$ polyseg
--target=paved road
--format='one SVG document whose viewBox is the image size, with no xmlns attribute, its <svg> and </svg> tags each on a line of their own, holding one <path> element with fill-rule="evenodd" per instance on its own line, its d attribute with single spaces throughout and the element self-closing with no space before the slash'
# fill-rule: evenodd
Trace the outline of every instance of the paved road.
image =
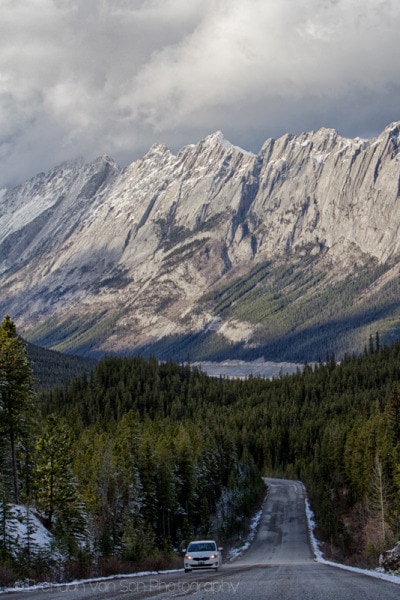
<svg viewBox="0 0 400 600">
<path fill-rule="evenodd" d="M 284 480 L 268 479 L 269 492 L 256 538 L 244 556 L 230 564 L 224 564 L 218 573 L 205 571 L 187 574 L 179 572 L 102 581 L 29 592 L 14 592 L 1 596 L 6 600 L 93 600 L 97 599 L 130 600 L 189 598 L 196 600 L 245 600 L 398 600 L 400 596 L 400 586 L 361 574 L 315 563 L 308 538 L 303 489 L 300 483 Z"/>
</svg>

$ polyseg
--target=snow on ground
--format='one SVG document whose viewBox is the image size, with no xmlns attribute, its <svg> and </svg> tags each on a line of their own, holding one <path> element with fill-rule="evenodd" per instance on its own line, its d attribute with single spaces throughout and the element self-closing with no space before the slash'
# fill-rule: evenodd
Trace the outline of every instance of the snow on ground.
<svg viewBox="0 0 400 600">
<path fill-rule="evenodd" d="M 15 547 L 20 549 L 26 547 L 28 540 L 28 530 L 29 532 L 29 542 L 33 552 L 38 551 L 46 552 L 51 550 L 52 537 L 48 530 L 43 525 L 31 509 L 23 505 L 12 505 L 10 508 L 10 517 L 7 521 L 6 532 L 9 537 L 13 539 L 15 543 Z"/>
<path fill-rule="evenodd" d="M 306 499 L 306 512 L 310 539 L 316 562 L 327 565 L 346 570 L 389 581 L 400 585 L 400 576 L 391 575 L 375 570 L 370 570 L 353 567 L 325 560 L 321 551 L 319 541 L 315 538 L 314 531 L 316 526 L 314 516 L 309 504 L 307 497 Z"/>
<path fill-rule="evenodd" d="M 241 546 L 235 547 L 231 549 L 227 557 L 226 561 L 231 562 L 242 555 L 250 546 L 256 534 L 257 530 L 262 514 L 262 509 L 256 513 L 251 522 L 249 535 Z"/>
<path fill-rule="evenodd" d="M 280 363 L 266 361 L 259 359 L 254 361 L 232 360 L 227 360 L 220 362 L 203 361 L 194 363 L 192 366 L 198 366 L 210 376 L 218 377 L 245 378 L 251 375 L 269 378 L 278 377 L 282 375 L 295 373 L 299 368 L 300 370 L 305 366 L 300 364 L 284 362 Z"/>
</svg>

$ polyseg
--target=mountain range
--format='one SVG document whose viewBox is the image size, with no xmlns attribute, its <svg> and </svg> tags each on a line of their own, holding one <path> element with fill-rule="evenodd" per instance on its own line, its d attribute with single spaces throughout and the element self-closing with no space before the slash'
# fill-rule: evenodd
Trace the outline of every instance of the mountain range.
<svg viewBox="0 0 400 600">
<path fill-rule="evenodd" d="M 142 354 L 178 360 L 263 359 L 281 361 L 312 361 L 359 351 L 376 335 L 382 344 L 400 336 L 399 268 L 400 264 L 400 122 L 395 122 L 374 139 L 346 139 L 331 128 L 266 140 L 257 155 L 230 144 L 219 131 L 173 155 L 165 145 L 154 145 L 145 156 L 122 168 L 105 155 L 88 164 L 83 159 L 67 162 L 12 189 L 0 191 L 0 314 L 9 314 L 26 340 L 57 351 L 94 357 L 110 354 Z"/>
</svg>

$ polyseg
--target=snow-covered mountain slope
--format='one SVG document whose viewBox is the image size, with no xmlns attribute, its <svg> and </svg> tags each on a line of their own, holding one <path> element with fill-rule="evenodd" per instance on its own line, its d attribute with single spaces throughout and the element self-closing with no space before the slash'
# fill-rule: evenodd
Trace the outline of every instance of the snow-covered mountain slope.
<svg viewBox="0 0 400 600">
<path fill-rule="evenodd" d="M 174 155 L 163 145 L 153 146 L 144 157 L 121 169 L 107 155 L 90 164 L 69 162 L 14 189 L 4 192 L 0 200 L 0 311 L 11 315 L 27 339 L 58 349 L 84 353 L 125 352 L 146 347 L 163 339 L 193 340 L 199 333 L 254 350 L 263 348 L 272 335 L 270 316 L 254 309 L 247 315 L 242 294 L 232 296 L 228 304 L 243 307 L 235 312 L 216 306 L 223 290 L 237 280 L 248 296 L 252 270 L 269 264 L 262 278 L 253 282 L 264 301 L 270 293 L 276 293 L 277 270 L 292 264 L 297 273 L 307 266 L 313 276 L 308 289 L 303 290 L 303 300 L 319 293 L 365 268 L 379 269 L 375 278 L 358 291 L 362 300 L 393 284 L 398 275 L 397 258 L 400 252 L 400 123 L 390 124 L 376 140 L 346 139 L 329 129 L 266 141 L 257 156 L 230 144 L 219 131 Z M 292 288 L 280 288 L 281 305 Z M 281 353 L 277 361 L 295 358 Z M 214 343 L 208 357 L 216 357 Z M 187 347 L 193 356 L 194 341 Z M 287 330 L 300 326 L 290 322 Z M 206 349 L 200 358 L 208 358 Z"/>
</svg>

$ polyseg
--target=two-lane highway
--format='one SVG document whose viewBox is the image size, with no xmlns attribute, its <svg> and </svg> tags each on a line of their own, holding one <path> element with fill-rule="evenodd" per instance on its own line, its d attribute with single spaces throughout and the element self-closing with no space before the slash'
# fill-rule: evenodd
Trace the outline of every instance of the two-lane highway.
<svg viewBox="0 0 400 600">
<path fill-rule="evenodd" d="M 305 493 L 303 485 L 299 482 L 274 479 L 266 479 L 269 491 L 268 496 L 256 537 L 248 552 L 241 558 L 241 563 L 250 564 L 276 565 L 289 564 L 314 564 L 314 556 L 311 550 L 308 537 L 308 529 L 305 510 Z"/>
<path fill-rule="evenodd" d="M 249 550 L 240 558 L 229 564 L 224 564 L 218 573 L 206 571 L 187 574 L 183 572 L 165 573 L 137 577 L 80 583 L 34 591 L 14 592 L 4 595 L 11 600 L 93 600 L 98 599 L 129 600 L 153 598 L 183 598 L 225 600 L 236 598 L 250 600 L 397 600 L 400 596 L 400 586 L 393 583 L 373 578 L 356 572 L 344 570 L 315 562 L 309 543 L 303 485 L 298 482 L 275 479 L 267 479 L 269 490 L 256 537 Z"/>
</svg>

